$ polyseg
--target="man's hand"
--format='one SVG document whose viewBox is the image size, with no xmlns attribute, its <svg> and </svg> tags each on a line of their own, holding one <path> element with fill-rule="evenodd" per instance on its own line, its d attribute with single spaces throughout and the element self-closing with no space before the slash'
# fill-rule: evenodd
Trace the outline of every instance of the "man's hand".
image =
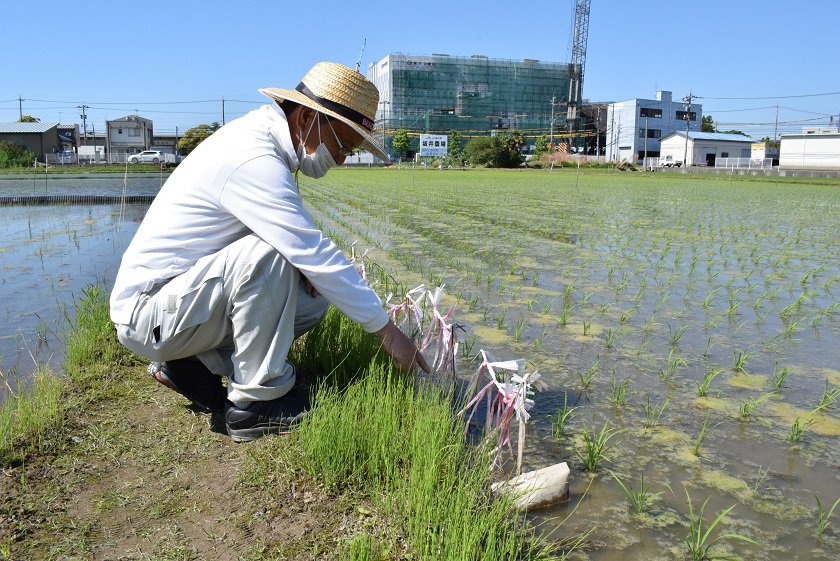
<svg viewBox="0 0 840 561">
<path fill-rule="evenodd" d="M 415 364 L 428 373 L 430 369 L 425 359 L 419 351 L 413 341 L 404 334 L 393 322 L 389 320 L 388 324 L 383 328 L 375 333 L 381 340 L 383 349 L 388 353 L 397 367 L 404 370 L 411 370 Z"/>
</svg>

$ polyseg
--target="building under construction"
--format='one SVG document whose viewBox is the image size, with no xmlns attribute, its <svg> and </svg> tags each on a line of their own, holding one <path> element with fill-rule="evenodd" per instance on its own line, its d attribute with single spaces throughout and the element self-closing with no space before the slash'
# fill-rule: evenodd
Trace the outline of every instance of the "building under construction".
<svg viewBox="0 0 840 561">
<path fill-rule="evenodd" d="M 382 135 L 386 148 L 390 152 L 391 138 L 396 130 L 404 129 L 412 133 L 446 134 L 453 130 L 460 132 L 465 140 L 477 136 L 487 136 L 517 130 L 523 132 L 531 148 L 537 136 L 543 134 L 554 135 L 555 141 L 567 136 L 570 129 L 567 117 L 569 98 L 580 99 L 579 90 L 570 97 L 570 87 L 574 66 L 568 63 L 552 63 L 529 59 L 519 60 L 493 59 L 480 55 L 461 57 L 442 54 L 422 55 L 398 54 L 389 55 L 368 67 L 368 78 L 379 88 L 380 98 L 376 121 L 377 131 Z"/>
</svg>

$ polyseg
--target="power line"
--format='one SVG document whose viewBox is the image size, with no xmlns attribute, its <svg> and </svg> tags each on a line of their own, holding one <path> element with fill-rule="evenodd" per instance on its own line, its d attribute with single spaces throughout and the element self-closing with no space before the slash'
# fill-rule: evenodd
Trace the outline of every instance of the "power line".
<svg viewBox="0 0 840 561">
<path fill-rule="evenodd" d="M 694 96 L 698 98 L 714 100 L 758 100 L 781 99 L 786 99 L 801 98 L 814 97 L 827 96 L 840 95 L 840 91 L 836 92 L 831 92 L 806 94 L 779 96 L 768 96 L 746 97 L 720 97 Z"/>
</svg>

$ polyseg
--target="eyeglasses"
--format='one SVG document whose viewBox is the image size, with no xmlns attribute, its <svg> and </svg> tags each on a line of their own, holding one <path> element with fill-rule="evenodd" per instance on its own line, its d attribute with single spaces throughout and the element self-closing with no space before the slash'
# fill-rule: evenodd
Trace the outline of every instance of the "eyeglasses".
<svg viewBox="0 0 840 561">
<path fill-rule="evenodd" d="M 348 149 L 344 147 L 342 143 L 334 129 L 331 123 L 331 119 L 327 116 L 327 123 L 334 136 L 339 147 L 338 153 L 345 158 L 352 156 L 354 153 L 354 149 Z"/>
</svg>

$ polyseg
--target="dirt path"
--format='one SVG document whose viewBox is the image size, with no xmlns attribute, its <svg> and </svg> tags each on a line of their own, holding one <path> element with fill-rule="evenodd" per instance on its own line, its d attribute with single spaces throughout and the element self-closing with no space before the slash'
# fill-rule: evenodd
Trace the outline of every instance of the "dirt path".
<svg viewBox="0 0 840 561">
<path fill-rule="evenodd" d="M 12 559 L 158 560 L 319 559 L 335 557 L 338 546 L 360 518 L 360 510 L 348 500 L 330 496 L 293 466 L 277 465 L 271 450 L 284 442 L 282 437 L 271 437 L 255 443 L 237 445 L 210 427 L 210 416 L 192 412 L 184 399 L 152 381 L 140 366 L 131 367 L 109 391 L 109 397 L 73 412 L 64 433 L 46 449 L 53 452 L 29 458 L 24 464 L 4 469 L 0 475 L 0 560 L 10 551 Z"/>
</svg>

